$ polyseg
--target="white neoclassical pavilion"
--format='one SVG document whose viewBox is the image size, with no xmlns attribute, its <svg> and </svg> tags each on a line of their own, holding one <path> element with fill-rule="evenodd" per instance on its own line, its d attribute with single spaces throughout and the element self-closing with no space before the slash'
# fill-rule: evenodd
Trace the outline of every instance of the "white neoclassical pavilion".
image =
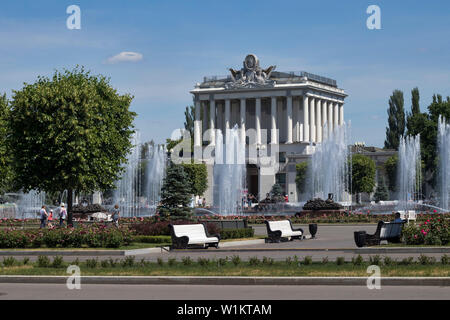
<svg viewBox="0 0 450 320">
<path fill-rule="evenodd" d="M 241 70 L 230 69 L 230 75 L 222 77 L 205 77 L 203 82 L 196 85 L 192 91 L 195 107 L 194 138 L 194 148 L 214 147 L 216 130 L 220 130 L 224 133 L 229 129 L 238 126 L 241 130 L 242 139 L 246 141 L 247 149 L 250 145 L 263 146 L 275 146 L 281 161 L 277 174 L 264 174 L 257 168 L 248 167 L 247 180 L 249 192 L 258 194 L 259 198 L 264 198 L 275 182 L 283 184 L 291 202 L 297 200 L 297 192 L 295 186 L 295 174 L 283 160 L 292 155 L 308 155 L 314 151 L 314 145 L 323 141 L 327 132 L 332 133 L 333 128 L 344 123 L 344 100 L 347 95 L 343 89 L 338 88 L 335 80 L 304 72 L 276 72 L 274 66 L 264 69 L 260 68 L 258 58 L 250 53 L 245 59 Z M 208 201 L 211 193 L 206 195 Z"/>
</svg>

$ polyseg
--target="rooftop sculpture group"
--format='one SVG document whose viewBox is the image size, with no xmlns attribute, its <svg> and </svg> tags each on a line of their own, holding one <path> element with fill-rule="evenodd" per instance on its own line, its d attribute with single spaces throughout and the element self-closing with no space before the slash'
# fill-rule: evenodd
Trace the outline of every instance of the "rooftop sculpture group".
<svg viewBox="0 0 450 320">
<path fill-rule="evenodd" d="M 262 69 L 259 65 L 259 61 L 257 57 L 253 54 L 248 54 L 243 63 L 243 68 L 240 70 L 235 70 L 231 68 L 229 70 L 231 73 L 232 82 L 227 83 L 225 86 L 228 89 L 244 88 L 248 88 L 269 87 L 275 84 L 275 80 L 270 80 L 270 76 L 272 72 L 277 66 L 271 66 L 266 69 Z"/>
</svg>

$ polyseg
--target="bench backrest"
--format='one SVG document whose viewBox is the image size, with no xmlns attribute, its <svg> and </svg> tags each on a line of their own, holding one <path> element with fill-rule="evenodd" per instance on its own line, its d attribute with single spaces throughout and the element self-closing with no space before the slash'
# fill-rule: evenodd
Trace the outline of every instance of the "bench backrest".
<svg viewBox="0 0 450 320">
<path fill-rule="evenodd" d="M 384 223 L 381 228 L 380 233 L 380 238 L 383 239 L 394 238 L 400 236 L 403 224 L 404 223 L 398 222 L 391 222 L 389 223 Z"/>
<path fill-rule="evenodd" d="M 202 224 L 190 224 L 186 225 L 173 225 L 173 230 L 175 234 L 176 237 L 188 236 L 190 238 L 207 238 L 204 225 Z"/>
<path fill-rule="evenodd" d="M 272 231 L 276 231 L 278 230 L 282 232 L 282 234 L 292 232 L 291 224 L 289 220 L 282 220 L 280 221 L 268 221 L 270 228 Z"/>
</svg>

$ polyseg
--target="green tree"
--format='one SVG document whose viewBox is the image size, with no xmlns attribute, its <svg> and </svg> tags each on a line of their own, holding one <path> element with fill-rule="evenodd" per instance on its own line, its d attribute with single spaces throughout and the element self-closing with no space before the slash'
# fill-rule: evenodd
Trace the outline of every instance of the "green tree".
<svg viewBox="0 0 450 320">
<path fill-rule="evenodd" d="M 391 96 L 389 101 L 388 116 L 388 126 L 386 129 L 386 139 L 384 144 L 386 149 L 393 149 L 398 150 L 400 138 L 404 134 L 405 130 L 405 120 L 404 101 L 403 92 L 399 90 L 395 90 Z"/>
<path fill-rule="evenodd" d="M 133 98 L 129 94 L 121 95 L 109 85 L 109 79 L 103 76 L 93 76 L 81 66 L 72 70 L 56 71 L 52 78 L 40 76 L 34 84 L 25 84 L 22 90 L 13 92 L 9 121 L 11 130 L 8 142 L 12 155 L 16 186 L 26 191 L 33 189 L 41 191 L 55 192 L 68 190 L 68 223 L 72 222 L 72 192 L 89 192 L 113 188 L 115 182 L 121 175 L 126 158 L 132 146 L 130 140 L 133 133 L 133 121 L 135 114 L 128 109 Z"/>
<path fill-rule="evenodd" d="M 296 164 L 296 183 L 297 189 L 300 193 L 304 193 L 306 188 L 306 180 L 308 167 L 308 163 L 307 161 Z"/>
<path fill-rule="evenodd" d="M 437 135 L 438 119 L 440 115 L 446 117 L 446 119 L 450 119 L 450 98 L 448 97 L 444 101 L 441 95 L 434 95 L 432 103 L 428 107 L 428 113 L 414 113 L 413 110 L 407 121 L 407 131 L 409 135 L 415 135 L 420 134 L 421 144 L 421 157 L 424 164 L 424 171 L 430 174 L 422 175 L 429 177 L 426 182 L 434 187 L 437 175 L 436 169 L 438 165 L 437 144 Z"/>
<path fill-rule="evenodd" d="M 277 183 L 273 185 L 271 189 L 271 193 L 273 197 L 278 197 L 283 196 L 283 189 L 281 185 Z"/>
<path fill-rule="evenodd" d="M 394 191 L 396 191 L 397 175 L 397 173 L 398 155 L 396 154 L 388 158 L 384 165 L 387 177 L 389 190 Z"/>
<path fill-rule="evenodd" d="M 377 186 L 376 190 L 374 194 L 374 199 L 376 202 L 389 200 L 388 199 L 389 197 L 389 195 L 385 182 L 384 177 L 381 176 L 381 173 L 378 178 Z"/>
<path fill-rule="evenodd" d="M 375 177 L 376 169 L 374 161 L 368 157 L 361 154 L 354 154 L 352 157 L 352 190 L 353 194 L 358 194 L 363 192 L 368 193 L 372 193 L 375 186 Z M 359 203 L 359 196 L 358 201 Z"/>
<path fill-rule="evenodd" d="M 189 132 L 191 139 L 193 139 L 194 135 L 194 128 L 195 114 L 195 110 L 194 106 L 186 106 L 184 114 L 185 114 L 184 128 Z"/>
<path fill-rule="evenodd" d="M 170 163 L 166 171 L 166 176 L 164 179 L 163 186 L 161 192 L 161 203 L 157 210 L 161 216 L 165 218 L 176 217 L 190 217 L 192 214 L 192 210 L 189 206 L 191 202 L 191 182 L 188 175 L 185 171 L 183 165 L 179 165 L 172 163 Z"/>
<path fill-rule="evenodd" d="M 196 164 L 192 163 L 190 164 L 182 164 L 186 173 L 187 173 L 189 179 L 191 183 L 190 185 L 191 189 L 191 194 L 198 196 L 202 196 L 208 187 L 207 182 L 207 169 L 206 164 L 202 163 Z"/>
<path fill-rule="evenodd" d="M 5 95 L 0 95 L 0 194 L 1 194 L 10 188 L 11 177 L 10 158 L 10 153 L 8 150 L 6 138 L 7 138 L 8 128 L 9 103 Z"/>
<path fill-rule="evenodd" d="M 412 88 L 411 95 L 412 104 L 411 109 L 411 113 L 412 115 L 419 114 L 420 112 L 420 106 L 419 101 L 420 103 L 420 97 L 419 90 L 417 87 L 413 89 Z"/>
</svg>

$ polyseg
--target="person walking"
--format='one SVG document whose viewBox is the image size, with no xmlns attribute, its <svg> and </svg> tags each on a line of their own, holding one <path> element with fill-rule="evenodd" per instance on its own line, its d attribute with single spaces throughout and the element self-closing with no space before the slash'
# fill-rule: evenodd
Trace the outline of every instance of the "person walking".
<svg viewBox="0 0 450 320">
<path fill-rule="evenodd" d="M 62 227 L 64 226 L 64 220 L 65 220 L 67 216 L 67 212 L 65 207 L 64 204 L 61 204 L 59 211 L 59 226 Z"/>
<path fill-rule="evenodd" d="M 118 223 L 120 216 L 120 212 L 118 204 L 117 203 L 114 207 L 112 217 L 113 223 L 114 223 L 116 227 L 118 227 Z"/>
<path fill-rule="evenodd" d="M 48 217 L 48 226 L 51 227 L 53 226 L 53 210 L 50 210 Z"/>
<path fill-rule="evenodd" d="M 47 206 L 43 205 L 40 210 L 40 222 L 41 220 L 40 228 L 44 228 L 46 227 L 46 223 L 48 215 L 46 211 L 46 207 Z"/>
</svg>

